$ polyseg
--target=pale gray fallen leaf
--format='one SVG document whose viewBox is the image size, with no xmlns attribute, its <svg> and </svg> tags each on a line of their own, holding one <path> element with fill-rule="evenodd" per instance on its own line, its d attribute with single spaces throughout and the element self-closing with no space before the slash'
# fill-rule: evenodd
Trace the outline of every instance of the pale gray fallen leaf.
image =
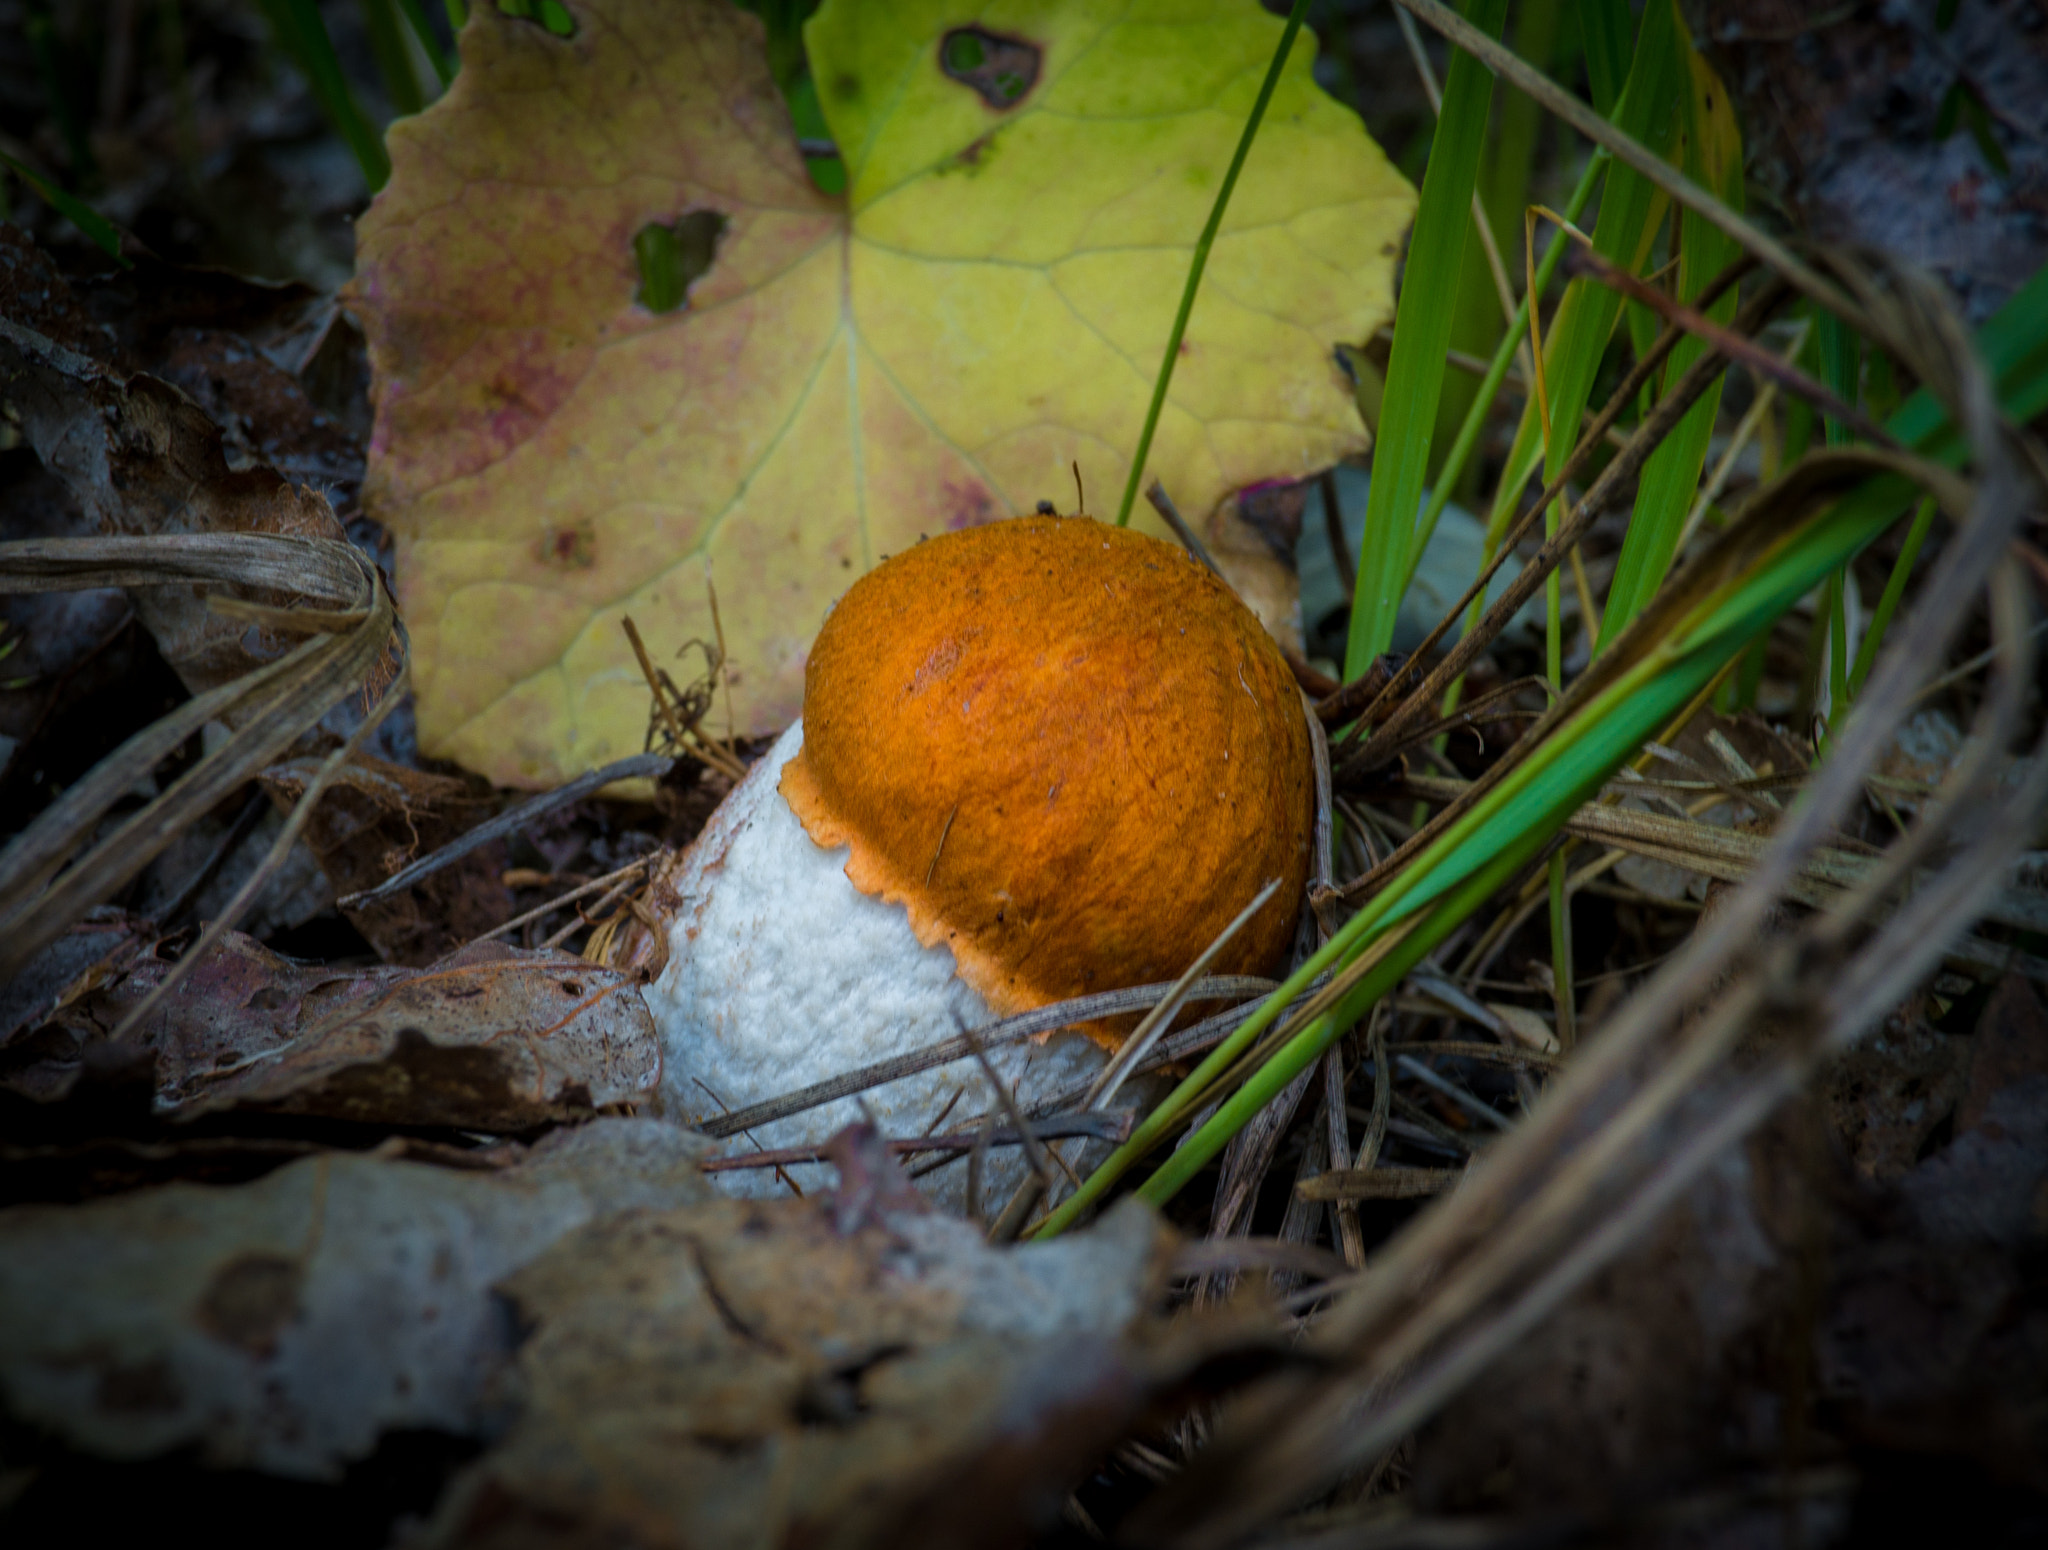
<svg viewBox="0 0 2048 1550">
<path fill-rule="evenodd" d="M 333 1479 L 393 1428 L 428 1428 L 475 1436 L 502 1422 L 505 1400 L 495 1389 L 517 1338 L 506 1306 L 489 1288 L 579 1227 L 628 1211 L 679 1207 L 708 1194 L 695 1164 L 705 1148 L 686 1132 L 649 1120 L 606 1119 L 549 1136 L 516 1165 L 497 1172 L 466 1172 L 355 1153 L 314 1156 L 233 1188 L 172 1184 L 74 1207 L 23 1206 L 0 1211 L 0 1406 L 8 1416 L 103 1457 L 139 1459 L 190 1447 L 208 1464 Z"/>
<path fill-rule="evenodd" d="M 1046 1243 L 994 1249 L 966 1222 L 930 1213 L 887 1212 L 847 1235 L 829 1206 L 809 1200 L 730 1200 L 613 1220 L 575 1234 L 505 1284 L 531 1334 L 517 1361 L 526 1409 L 510 1434 L 451 1489 L 429 1537 L 438 1544 L 634 1543 L 724 1547 L 1013 1543 L 1053 1521 L 1074 1482 L 1171 1377 L 1185 1376 L 1192 1347 L 1165 1337 L 1156 1312 L 1171 1275 L 1173 1235 L 1146 1206 L 1127 1200 L 1090 1230 Z"/>
</svg>

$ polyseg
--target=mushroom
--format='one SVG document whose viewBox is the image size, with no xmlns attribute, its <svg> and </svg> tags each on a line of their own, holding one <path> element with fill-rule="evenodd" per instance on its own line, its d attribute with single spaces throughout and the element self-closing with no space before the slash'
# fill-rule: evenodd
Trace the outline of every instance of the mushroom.
<svg viewBox="0 0 2048 1550">
<path fill-rule="evenodd" d="M 1265 973 L 1280 967 L 1290 946 L 1308 869 L 1313 774 L 1301 697 L 1279 649 L 1234 594 L 1177 547 L 1086 518 L 1033 516 L 947 533 L 886 561 L 853 585 L 826 619 L 806 668 L 803 713 L 734 790 L 655 893 L 669 933 L 667 962 L 647 995 L 664 1044 L 663 1112 L 696 1123 L 1010 1015 L 1087 993 L 1176 978 L 1271 879 L 1282 885 L 1231 940 L 1212 972 Z M 969 1127 L 998 1104 L 972 1058 L 873 1088 L 862 1098 L 887 1136 Z M 989 1052 L 992 1066 L 1024 1106 L 1095 1074 L 1134 1019 L 1124 1017 Z M 765 1147 L 815 1144 L 860 1115 L 849 1098 L 749 1132 Z M 778 1187 L 764 1170 L 721 1175 L 759 1189 Z"/>
</svg>

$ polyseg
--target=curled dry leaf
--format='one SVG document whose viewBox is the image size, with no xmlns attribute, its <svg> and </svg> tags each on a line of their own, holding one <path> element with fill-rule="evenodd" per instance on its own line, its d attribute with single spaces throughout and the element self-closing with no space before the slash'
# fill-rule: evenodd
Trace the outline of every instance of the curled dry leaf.
<svg viewBox="0 0 2048 1550">
<path fill-rule="evenodd" d="M 635 978 L 559 952 L 526 953 L 498 943 L 481 943 L 429 968 L 344 971 L 291 963 L 237 932 L 204 958 L 129 1037 L 130 1045 L 155 1055 L 156 1109 L 184 1118 L 232 1108 L 324 1116 L 380 1125 L 442 1125 L 503 1132 L 587 1116 L 596 1108 L 650 1095 L 660 1076 L 660 1048 Z M 37 1039 L 38 1062 L 0 1076 L 12 1089 L 48 1099 L 69 1088 L 97 1037 L 146 997 L 171 967 L 168 956 L 144 955 L 68 1005 Z"/>
<path fill-rule="evenodd" d="M 305 839 L 338 896 L 373 887 L 491 816 L 496 799 L 481 782 L 412 769 L 381 759 L 358 754 L 325 791 Z M 500 924 L 513 913 L 512 892 L 504 885 L 505 848 L 501 842 L 479 848 L 390 899 L 343 908 L 342 912 L 387 962 L 422 966 Z M 270 766 L 261 777 L 265 789 L 284 807 L 298 800 L 317 772 L 318 759 L 300 758 Z"/>
<path fill-rule="evenodd" d="M 115 345 L 47 259 L 23 236 L 0 229 L 0 369 L 24 439 L 62 480 L 85 513 L 104 534 L 263 533 L 340 540 L 345 537 L 325 497 L 262 464 L 231 468 L 222 431 L 192 399 L 165 380 L 115 363 Z M 247 625 L 209 611 L 203 587 L 153 586 L 133 589 L 134 604 L 165 659 L 194 694 L 225 684 L 275 655 L 251 653 Z M 288 606 L 289 595 L 262 599 Z"/>
<path fill-rule="evenodd" d="M 361 472 L 361 446 L 284 364 L 332 354 L 351 332 L 332 306 L 299 286 L 269 286 L 222 274 L 179 270 L 147 257 L 115 277 L 72 283 L 20 232 L 0 227 L 0 357 L 26 438 L 61 483 L 71 525 L 111 533 L 169 537 L 191 533 L 252 532 L 344 539 L 325 497 L 295 478 L 351 491 Z M 353 762 L 315 808 L 305 839 L 338 894 L 368 887 L 475 822 L 488 799 L 463 781 L 418 772 L 364 755 Z M 418 896 L 351 913 L 351 921 L 388 961 L 425 964 L 505 918 L 512 904 L 490 856 L 433 880 Z M 157 585 L 129 589 L 143 622 L 188 690 L 200 694 L 272 659 L 290 643 L 208 608 L 205 586 Z M 93 607 L 127 611 L 121 592 L 93 592 L 18 599 L 15 607 L 44 627 Z M 320 760 L 306 756 L 265 770 L 263 784 L 282 809 L 301 797 Z M 351 699 L 322 731 L 309 730 L 294 751 L 324 755 L 360 711 Z M 257 589 L 258 599 L 283 605 L 293 598 L 274 589 Z M 239 726 L 244 711 L 230 708 L 222 719 Z"/>
<path fill-rule="evenodd" d="M 69 1004 L 126 972 L 136 957 L 150 946 L 154 934 L 147 920 L 108 907 L 92 911 L 21 970 L 0 983 L 0 1050 L 8 1050 L 19 1037 L 33 1033 Z"/>
<path fill-rule="evenodd" d="M 1151 1316 L 1172 1272 L 1172 1235 L 1147 1208 L 1128 1201 L 1091 1230 L 1051 1244 L 996 1250 L 964 1221 L 890 1209 L 848 1234 L 820 1201 L 718 1201 L 594 1225 L 519 1272 L 504 1287 L 533 1332 L 517 1359 L 524 1414 L 505 1441 L 453 1487 L 430 1538 L 441 1545 L 644 1543 L 722 1546 L 1020 1543 L 1054 1517 L 1075 1481 L 1157 1390 L 1161 1368 Z"/>
<path fill-rule="evenodd" d="M 392 129 L 393 178 L 363 221 L 353 302 L 369 338 L 378 402 L 365 504 L 397 535 L 400 596 L 415 640 L 422 746 L 509 783 L 545 786 L 638 749 L 647 695 L 619 625 L 631 613 L 657 662 L 714 633 L 706 586 L 714 565 L 741 732 L 770 732 L 798 714 L 805 651 L 829 604 L 857 574 L 926 535 L 1072 499 L 1075 459 L 1098 511 L 1121 489 L 1189 261 L 1278 35 L 1280 21 L 1247 4 L 1180 0 L 1139 17 L 1048 6 L 992 33 L 970 6 L 832 0 L 806 26 L 807 53 L 848 179 L 844 200 L 811 186 L 754 17 L 713 0 L 567 0 L 572 38 L 475 6 L 463 35 L 463 70 L 440 103 Z M 1333 346 L 1368 337 L 1390 313 L 1393 263 L 1415 196 L 1350 115 L 1314 86 L 1307 40 L 1293 50 L 1216 242 L 1153 453 L 1157 471 L 1198 528 L 1234 489 L 1309 474 L 1367 443 Z M 713 231 L 709 264 L 651 311 L 635 259 L 636 238 Z M 959 61 L 1008 60 L 990 76 Z"/>
<path fill-rule="evenodd" d="M 495 1173 L 461 1172 L 367 1155 L 331 1154 L 304 1159 L 234 1189 L 175 1184 L 76 1207 L 21 1206 L 0 1212 L 0 1400 L 9 1416 L 104 1457 L 141 1458 L 190 1447 L 207 1463 L 331 1479 L 392 1428 L 430 1428 L 473 1436 L 503 1412 L 495 1389 L 516 1337 L 490 1287 L 576 1228 L 615 1213 L 680 1206 L 703 1196 L 696 1144 L 684 1133 L 651 1121 L 605 1120 L 545 1139 L 520 1164 Z"/>
</svg>

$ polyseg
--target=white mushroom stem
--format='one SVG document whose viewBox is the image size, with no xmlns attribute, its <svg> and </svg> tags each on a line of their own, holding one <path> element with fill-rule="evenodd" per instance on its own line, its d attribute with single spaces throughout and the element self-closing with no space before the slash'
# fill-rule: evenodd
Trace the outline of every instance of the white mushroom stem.
<svg viewBox="0 0 2048 1550">
<path fill-rule="evenodd" d="M 777 788 L 782 769 L 802 745 L 802 724 L 792 726 L 722 804 L 671 879 L 683 905 L 669 923 L 668 965 L 646 994 L 664 1046 L 661 1104 L 667 1116 L 694 1124 L 986 1025 L 995 1014 L 957 974 L 951 951 L 918 943 L 903 908 L 861 894 L 843 874 L 849 851 L 814 845 Z M 1001 1103 L 971 1058 L 873 1088 L 862 1099 L 885 1137 L 963 1128 Z M 1107 1057 L 1092 1040 L 1062 1032 L 1046 1040 L 992 1050 L 989 1059 L 1023 1106 L 1100 1071 Z M 846 1098 L 734 1138 L 727 1152 L 815 1145 L 861 1117 L 860 1103 Z M 1016 1147 L 990 1153 L 984 1192 L 998 1210 L 1024 1169 Z M 737 1192 L 767 1194 L 784 1190 L 772 1169 L 721 1172 L 720 1184 Z M 937 1198 L 957 1208 L 963 1202 L 967 1167 L 959 1162 L 933 1175 Z M 805 1189 L 830 1186 L 832 1172 L 814 1163 L 789 1170 Z"/>
</svg>

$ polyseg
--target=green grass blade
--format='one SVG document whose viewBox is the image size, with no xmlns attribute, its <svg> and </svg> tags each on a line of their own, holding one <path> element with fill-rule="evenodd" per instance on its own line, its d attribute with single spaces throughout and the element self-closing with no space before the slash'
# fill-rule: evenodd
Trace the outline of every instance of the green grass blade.
<svg viewBox="0 0 2048 1550">
<path fill-rule="evenodd" d="M 1912 501 L 1913 486 L 1891 475 L 1873 478 L 1753 551 L 1690 603 L 1673 599 L 1655 637 L 1633 636 L 1633 659 L 1616 663 L 1513 769 L 1374 896 L 1155 1109 L 1133 1134 L 1038 1230 L 1049 1237 L 1069 1227 L 1126 1172 L 1182 1124 L 1229 1068 L 1267 1032 L 1320 973 L 1350 963 L 1397 925 L 1416 919 L 1414 929 L 1336 1007 L 1294 1037 L 1178 1148 L 1139 1192 L 1155 1204 L 1165 1201 L 1226 1145 L 1248 1119 L 1336 1039 L 1427 950 L 1532 857 L 1616 768 L 1688 706 L 1730 661 L 1798 600 L 1885 530 Z M 1982 335 L 2006 413 L 2022 420 L 2048 406 L 2048 289 L 2036 280 L 1986 325 Z M 1945 428 L 1924 390 L 1902 406 L 1889 428 L 1917 427 L 1921 444 L 1933 448 Z M 1960 462 L 1961 448 L 1950 438 L 1948 461 Z"/>
<path fill-rule="evenodd" d="M 301 70 L 328 120 L 353 153 L 371 193 L 379 192 L 390 177 L 390 162 L 381 137 L 365 117 L 350 88 L 314 0 L 258 0 L 280 46 Z"/>
<path fill-rule="evenodd" d="M 1678 543 L 1696 494 L 1713 431 L 1723 384 L 1717 380 L 1645 465 L 1634 508 L 1603 610 L 1599 645 L 1603 648 L 1640 612 L 1661 585 L 1676 556 Z M 1681 97 L 1684 170 L 1739 212 L 1743 203 L 1743 148 L 1726 92 L 1680 29 L 1678 37 L 1688 84 Z M 1680 216 L 1679 297 L 1690 303 L 1707 283 L 1740 257 L 1740 248 L 1718 228 Z M 1666 390 L 1709 348 L 1702 339 L 1687 337 L 1676 346 L 1662 376 Z M 1718 323 L 1732 320 L 1739 298 L 1733 289 L 1707 312 Z"/>
<path fill-rule="evenodd" d="M 1728 660 L 1831 567 L 1882 530 L 1871 505 L 1845 513 L 1846 502 L 1807 526 L 1806 541 L 1770 556 L 1700 611 L 1688 639 L 1650 653 L 1554 733 L 1542 749 L 1415 862 L 1408 873 L 1425 874 L 1390 907 L 1360 913 L 1332 943 L 1345 939 L 1345 956 L 1357 954 L 1403 918 L 1426 909 L 1426 918 L 1332 1011 L 1291 1040 L 1165 1160 L 1137 1193 L 1155 1205 L 1163 1204 L 1220 1151 L 1245 1123 L 1336 1040 L 1428 950 L 1442 940 L 1531 858 L 1622 763 L 1679 715 Z M 1046 1234 L 1060 1230 L 1078 1214 L 1085 1190 L 1046 1223 Z M 1135 1148 L 1146 1126 L 1124 1148 Z"/>
<path fill-rule="evenodd" d="M 1470 232 L 1472 195 L 1491 106 L 1493 75 L 1461 49 L 1452 55 L 1406 262 L 1384 392 L 1346 654 L 1345 677 L 1355 677 L 1390 644 L 1429 460 L 1465 246 Z M 1490 36 L 1499 35 L 1507 0 L 1471 0 L 1467 19 Z"/>
<path fill-rule="evenodd" d="M 426 101 L 409 52 L 395 0 L 358 0 L 366 32 L 390 105 L 397 116 L 410 116 L 422 110 Z"/>
<path fill-rule="evenodd" d="M 11 155 L 0 151 L 0 162 L 31 187 L 48 204 L 124 268 L 132 267 L 132 261 L 123 254 L 120 233 L 108 219 L 81 200 L 70 194 Z"/>
<path fill-rule="evenodd" d="M 1518 275 L 1522 225 L 1541 134 L 1541 108 L 1531 97 L 1513 90 L 1501 94 L 1490 136 L 1478 170 L 1475 197 L 1485 212 L 1489 237 L 1511 276 Z M 1505 332 L 1519 344 L 1527 338 L 1526 317 L 1515 323 L 1516 305 L 1511 294 L 1504 315 L 1489 257 L 1481 243 L 1466 242 L 1450 342 L 1455 349 L 1483 358 L 1491 357 Z M 1441 484 L 1457 438 L 1475 402 L 1492 395 L 1483 379 L 1455 370 L 1444 377 L 1432 438 L 1432 488 Z M 1514 49 L 1534 67 L 1549 74 L 1555 65 L 1562 22 L 1562 0 L 1525 0 L 1513 9 Z M 1411 554 L 1419 555 L 1426 539 L 1410 543 Z"/>
<path fill-rule="evenodd" d="M 1847 625 L 1845 592 L 1850 581 L 1845 570 L 1838 570 L 1828 578 L 1823 591 L 1822 612 L 1826 657 L 1829 725 L 1838 724 L 1849 708 L 1849 665 L 1847 659 Z M 1822 380 L 1844 402 L 1854 404 L 1858 402 L 1861 370 L 1861 340 L 1842 320 L 1823 310 L 1816 318 L 1815 343 Z M 1824 443 L 1831 447 L 1847 444 L 1852 438 L 1848 427 L 1833 415 L 1823 416 Z"/>
<path fill-rule="evenodd" d="M 455 73 L 455 63 L 441 45 L 428 20 L 420 0 L 396 0 L 399 7 L 443 89 L 452 83 Z M 451 18 L 451 25 L 459 31 L 460 24 Z"/>
<path fill-rule="evenodd" d="M 1553 477 L 1571 451 L 1620 307 L 1619 295 L 1587 279 L 1570 285 L 1547 343 L 1550 421 L 1545 476 Z M 1647 6 L 1617 127 L 1657 155 L 1669 155 L 1679 124 L 1674 101 L 1683 82 L 1679 32 L 1669 0 L 1660 0 Z M 1599 219 L 1594 234 L 1594 248 L 1617 265 L 1636 269 L 1648 256 L 1643 252 L 1656 202 L 1656 190 L 1640 174 L 1620 164 L 1611 168 L 1604 185 Z"/>
<path fill-rule="evenodd" d="M 1915 568 L 1932 524 L 1936 506 L 1932 498 L 1924 498 L 1918 508 L 1861 643 L 1846 688 L 1851 699 L 1859 694 L 1875 660 L 1876 655 Z"/>
<path fill-rule="evenodd" d="M 30 5 L 23 20 L 24 30 L 49 112 L 64 143 L 71 178 L 85 187 L 97 186 L 100 175 L 83 119 L 65 85 L 68 75 L 66 53 L 49 13 L 42 5 Z"/>
<path fill-rule="evenodd" d="M 1861 369 L 1861 340 L 1841 319 L 1823 310 L 1816 317 L 1815 342 L 1822 380 L 1844 403 L 1855 404 L 1858 398 Z M 1832 415 L 1823 416 L 1825 444 L 1832 447 L 1847 444 L 1851 438 L 1848 428 Z"/>
<path fill-rule="evenodd" d="M 1529 301 L 1525 295 L 1518 306 L 1512 326 L 1497 345 L 1482 385 L 1462 424 L 1417 526 L 1409 554 L 1401 591 L 1412 585 L 1421 557 L 1477 445 L 1487 417 L 1510 366 L 1519 340 L 1526 333 Z M 1597 152 L 1589 161 L 1563 213 L 1574 222 L 1589 201 L 1609 160 Z M 1563 257 L 1569 240 L 1562 232 L 1554 232 L 1537 269 L 1536 288 L 1539 295 L 1547 287 Z M 1499 534 L 1490 529 L 1485 557 L 1489 562 Z M 1533 455 L 1521 472 L 1523 483 L 1536 464 Z M 1475 610 L 1483 604 L 1475 598 Z"/>
<path fill-rule="evenodd" d="M 1502 95 L 1492 153 L 1478 171 L 1482 198 L 1492 224 L 1496 243 L 1511 266 L 1522 236 L 1521 215 L 1528 202 L 1536 152 L 1540 140 L 1541 108 L 1523 92 L 1511 90 Z M 1548 73 L 1556 57 L 1561 21 L 1562 0 L 1526 0 L 1517 12 L 1514 47 L 1530 64 Z"/>
<path fill-rule="evenodd" d="M 1628 72 L 1635 22 L 1628 0 L 1583 0 L 1578 9 L 1583 38 L 1590 94 L 1595 110 L 1606 118 L 1613 118 Z"/>
<path fill-rule="evenodd" d="M 1547 476 L 1553 475 L 1570 451 L 1621 306 L 1618 294 L 1583 279 L 1569 285 L 1544 341 L 1550 422 L 1547 448 L 1539 405 L 1532 399 L 1526 408 L 1489 519 L 1489 533 L 1505 532 L 1539 455 Z M 1674 97 L 1682 80 L 1677 21 L 1667 2 L 1647 6 L 1631 67 L 1616 110 L 1615 127 L 1659 156 L 1667 155 L 1679 129 Z M 1641 266 L 1657 203 L 1655 189 L 1638 171 L 1617 163 L 1607 172 L 1593 246 L 1615 264 L 1634 270 Z"/>
<path fill-rule="evenodd" d="M 1192 257 L 1180 305 L 1165 348 L 1161 366 L 1117 514 L 1116 526 L 1128 524 L 1206 263 L 1240 173 L 1305 16 L 1308 0 L 1294 0 L 1274 55 Z"/>
</svg>

